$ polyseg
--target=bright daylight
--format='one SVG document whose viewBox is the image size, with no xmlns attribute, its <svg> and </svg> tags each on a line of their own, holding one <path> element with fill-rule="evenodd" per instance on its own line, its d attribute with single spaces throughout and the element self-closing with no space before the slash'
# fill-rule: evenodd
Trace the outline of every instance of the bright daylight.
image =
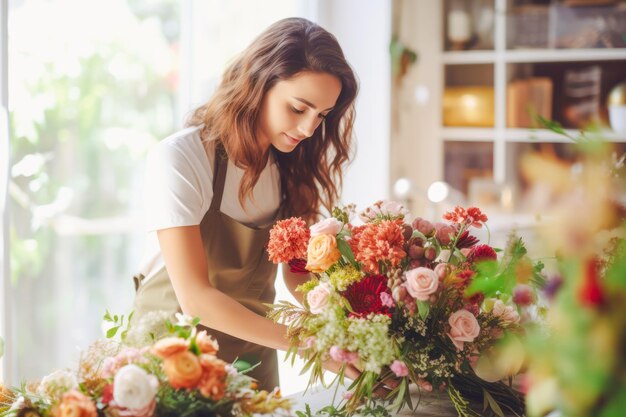
<svg viewBox="0 0 626 417">
<path fill-rule="evenodd" d="M 390 417 L 394 416 L 523 417 L 623 417 L 626 407 L 626 0 L 0 0 L 0 417 Z"/>
</svg>

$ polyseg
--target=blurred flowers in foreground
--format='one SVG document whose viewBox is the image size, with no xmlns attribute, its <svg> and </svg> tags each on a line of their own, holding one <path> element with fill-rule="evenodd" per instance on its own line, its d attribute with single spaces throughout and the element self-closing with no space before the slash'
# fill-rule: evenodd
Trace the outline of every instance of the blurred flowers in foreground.
<svg viewBox="0 0 626 417">
<path fill-rule="evenodd" d="M 21 388 L 8 388 L 0 385 L 0 416 L 35 417 L 97 417 L 155 417 L 184 416 L 190 417 L 245 416 L 268 414 L 276 416 L 289 415 L 290 401 L 280 397 L 280 391 L 257 391 L 255 381 L 237 370 L 237 363 L 230 365 L 216 357 L 220 346 L 204 331 L 195 331 L 200 319 L 187 320 L 172 325 L 160 311 L 141 319 L 135 328 L 126 328 L 121 334 L 122 343 L 111 340 L 97 340 L 82 354 L 78 371 L 63 370 L 55 371 L 41 380 L 22 384 Z M 123 323 L 123 318 L 111 317 L 107 311 L 105 320 L 114 324 L 107 335 L 113 338 Z M 149 343 L 136 345 L 135 342 L 149 339 Z"/>
<path fill-rule="evenodd" d="M 623 157 L 618 158 L 612 149 L 612 145 L 603 140 L 599 134 L 583 133 L 573 139 L 578 159 L 575 170 L 560 160 L 528 154 L 522 161 L 521 168 L 524 175 L 534 187 L 542 187 L 554 203 L 549 207 L 537 208 L 550 224 L 542 230 L 544 240 L 557 255 L 557 272 L 545 288 L 546 297 L 550 300 L 548 319 L 549 332 L 535 331 L 528 340 L 530 362 L 527 384 L 527 412 L 529 416 L 542 416 L 556 409 L 559 415 L 612 417 L 623 416 L 626 409 L 626 264 L 626 224 L 624 220 L 625 183 Z M 544 121 L 547 126 L 556 132 L 564 133 L 556 123 Z"/>
</svg>

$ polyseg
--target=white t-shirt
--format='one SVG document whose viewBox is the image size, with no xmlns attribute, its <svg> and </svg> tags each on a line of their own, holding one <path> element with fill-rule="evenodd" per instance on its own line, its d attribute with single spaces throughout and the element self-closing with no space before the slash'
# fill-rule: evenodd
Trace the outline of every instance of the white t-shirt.
<svg viewBox="0 0 626 417">
<path fill-rule="evenodd" d="M 207 155 L 200 136 L 200 127 L 189 127 L 174 134 L 161 141 L 150 150 L 146 163 L 144 182 L 144 201 L 145 227 L 149 233 L 145 258 L 141 272 L 147 276 L 161 268 L 163 264 L 156 236 L 157 230 L 181 226 L 199 225 L 210 206 L 213 196 L 213 173 L 214 153 Z M 280 204 L 280 181 L 278 169 L 270 153 L 270 158 L 253 190 L 254 199 L 246 198 L 246 211 L 240 204 L 238 194 L 244 171 L 229 160 L 220 211 L 239 222 L 249 226 L 263 227 L 271 223 L 275 216 Z"/>
</svg>

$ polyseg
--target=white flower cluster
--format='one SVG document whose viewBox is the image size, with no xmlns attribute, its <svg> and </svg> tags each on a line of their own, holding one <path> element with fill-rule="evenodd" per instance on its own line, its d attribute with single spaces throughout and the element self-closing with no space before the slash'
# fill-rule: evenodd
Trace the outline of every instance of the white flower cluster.
<svg viewBox="0 0 626 417">
<path fill-rule="evenodd" d="M 359 352 L 360 358 L 365 370 L 379 373 L 382 366 L 390 364 L 395 357 L 393 345 L 388 335 L 389 326 L 391 322 L 390 318 L 384 315 L 376 314 L 372 314 L 367 319 L 353 318 L 349 319 L 349 325 L 348 329 L 350 343 L 345 349 L 352 351 Z"/>
<path fill-rule="evenodd" d="M 69 370 L 58 370 L 44 377 L 41 381 L 37 389 L 38 395 L 56 400 L 60 400 L 63 393 L 78 387 L 78 382 L 74 373 Z"/>
<path fill-rule="evenodd" d="M 152 344 L 153 342 L 168 334 L 167 328 L 165 324 L 166 320 L 172 321 L 173 316 L 172 313 L 164 311 L 150 311 L 144 315 L 136 322 L 131 325 L 124 341 L 127 346 L 140 347 Z"/>
</svg>

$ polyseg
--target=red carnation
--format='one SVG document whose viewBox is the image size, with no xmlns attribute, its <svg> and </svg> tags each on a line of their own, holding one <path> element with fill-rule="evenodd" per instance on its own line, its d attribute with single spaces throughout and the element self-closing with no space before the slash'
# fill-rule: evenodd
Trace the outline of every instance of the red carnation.
<svg viewBox="0 0 626 417">
<path fill-rule="evenodd" d="M 383 275 L 370 275 L 358 282 L 351 284 L 342 294 L 348 301 L 353 311 L 350 314 L 351 317 L 365 317 L 372 313 L 390 315 L 389 308 L 383 305 L 381 298 L 381 293 L 386 293 L 390 295 L 390 291 L 387 285 L 387 277 Z"/>
<path fill-rule="evenodd" d="M 468 261 L 473 263 L 482 261 L 491 260 L 497 260 L 497 255 L 494 249 L 488 245 L 483 244 L 474 247 L 468 256 Z"/>
<path fill-rule="evenodd" d="M 357 227 L 352 230 L 352 235 L 350 243 L 357 261 L 361 263 L 364 270 L 375 274 L 379 273 L 379 262 L 388 262 L 393 266 L 397 266 L 407 255 L 403 248 L 405 243 L 403 235 L 402 220 L 384 220 L 379 223 L 369 223 L 362 227 Z"/>
<path fill-rule="evenodd" d="M 476 207 L 471 207 L 467 210 L 468 220 L 469 224 L 475 227 L 480 228 L 482 227 L 482 223 L 488 222 L 488 217 L 482 213 L 480 209 Z"/>
<path fill-rule="evenodd" d="M 288 262 L 294 259 L 299 259 L 306 258 L 308 244 L 310 237 L 310 231 L 303 219 L 294 217 L 282 221 L 278 221 L 271 230 L 267 251 L 269 256 L 269 260 L 275 263 L 279 263 Z"/>
<path fill-rule="evenodd" d="M 451 221 L 449 222 L 460 224 L 464 223 L 478 228 L 482 228 L 482 223 L 486 222 L 488 219 L 486 215 L 482 213 L 480 209 L 476 207 L 471 207 L 467 210 L 459 206 L 455 206 L 454 210 L 446 212 L 443 216 L 444 220 Z"/>
</svg>

